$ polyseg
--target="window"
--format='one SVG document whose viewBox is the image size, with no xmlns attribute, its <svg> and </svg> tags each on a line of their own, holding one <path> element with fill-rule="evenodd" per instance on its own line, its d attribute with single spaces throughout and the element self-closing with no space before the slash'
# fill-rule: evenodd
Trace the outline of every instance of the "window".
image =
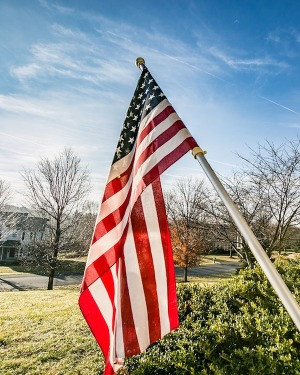
<svg viewBox="0 0 300 375">
<path fill-rule="evenodd" d="M 14 258 L 15 256 L 15 248 L 11 248 L 9 251 L 9 258 Z"/>
<path fill-rule="evenodd" d="M 25 238 L 25 232 L 23 232 L 22 235 L 22 240 L 26 239 Z"/>
</svg>

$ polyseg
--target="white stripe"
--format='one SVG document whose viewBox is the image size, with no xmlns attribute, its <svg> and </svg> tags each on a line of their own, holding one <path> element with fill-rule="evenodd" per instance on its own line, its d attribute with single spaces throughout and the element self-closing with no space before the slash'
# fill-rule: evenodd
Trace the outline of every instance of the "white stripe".
<svg viewBox="0 0 300 375">
<path fill-rule="evenodd" d="M 166 271 L 164 253 L 158 220 L 157 216 L 160 212 L 157 212 L 153 193 L 152 185 L 149 185 L 141 195 L 141 199 L 143 207 L 144 215 L 147 229 L 154 267 L 157 289 L 161 330 L 161 335 L 164 335 L 170 331 L 170 324 L 168 310 L 168 291 Z"/>
<path fill-rule="evenodd" d="M 121 291 L 120 287 L 121 279 L 121 275 L 123 271 L 121 266 L 121 262 L 119 262 L 118 280 L 116 292 L 115 296 L 116 298 L 115 304 L 116 308 L 116 315 L 115 332 L 116 346 L 115 344 L 116 350 L 116 357 L 119 358 L 125 358 L 125 354 L 123 336 L 122 322 L 121 307 Z"/>
<path fill-rule="evenodd" d="M 89 286 L 89 290 L 103 317 L 105 321 L 109 331 L 110 339 L 110 349 L 109 357 L 111 365 L 113 366 L 114 360 L 114 350 L 110 350 L 114 347 L 113 343 L 114 341 L 114 336 L 112 330 L 113 309 L 112 304 L 106 289 L 101 279 L 97 279 L 93 284 Z"/>
<path fill-rule="evenodd" d="M 97 259 L 101 256 L 108 250 L 116 244 L 121 238 L 129 216 L 131 208 L 130 203 L 127 207 L 122 221 L 117 225 L 110 231 L 100 238 L 94 243 L 91 246 L 88 255 L 86 266 L 86 268 Z"/>
<path fill-rule="evenodd" d="M 136 153 L 135 160 L 137 161 L 139 157 L 142 153 L 156 138 L 173 125 L 176 121 L 180 120 L 179 116 L 175 113 L 172 113 L 164 120 L 158 125 L 155 127 L 153 129 L 143 140 L 138 147 Z"/>
<path fill-rule="evenodd" d="M 132 183 L 132 171 L 131 174 L 125 186 L 119 191 L 113 195 L 104 202 L 102 204 L 100 208 L 100 212 L 98 216 L 97 223 L 104 219 L 108 215 L 113 212 L 120 207 L 126 198 Z"/>
<path fill-rule="evenodd" d="M 135 192 L 136 188 L 146 174 L 155 166 L 167 155 L 174 150 L 187 138 L 191 136 L 189 132 L 185 127 L 177 133 L 169 140 L 155 151 L 139 168 L 133 180 L 132 187 L 132 201 L 131 205 L 133 206 L 137 198 Z"/>
<path fill-rule="evenodd" d="M 148 314 L 142 281 L 136 251 L 132 230 L 131 222 L 130 221 L 128 233 L 126 241 L 124 248 L 124 257 L 126 268 L 126 274 L 131 306 L 135 328 L 140 349 L 142 351 L 146 349 L 150 343 L 149 334 L 148 318 Z"/>
</svg>

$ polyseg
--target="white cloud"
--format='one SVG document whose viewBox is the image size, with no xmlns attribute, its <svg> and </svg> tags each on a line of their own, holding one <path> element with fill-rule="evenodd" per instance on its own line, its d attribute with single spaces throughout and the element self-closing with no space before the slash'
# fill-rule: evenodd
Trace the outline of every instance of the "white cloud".
<svg viewBox="0 0 300 375">
<path fill-rule="evenodd" d="M 39 106 L 35 104 L 29 99 L 27 99 L 22 97 L 5 95 L 0 95 L 0 109 L 1 109 L 5 111 L 17 113 L 22 114 L 28 114 L 36 116 L 49 117 L 53 116 L 53 112 L 42 108 Z"/>
<path fill-rule="evenodd" d="M 10 71 L 11 75 L 20 80 L 21 81 L 26 80 L 26 79 L 35 77 L 40 73 L 41 69 L 41 67 L 36 63 L 31 63 L 26 65 L 17 67 L 12 67 Z"/>
</svg>

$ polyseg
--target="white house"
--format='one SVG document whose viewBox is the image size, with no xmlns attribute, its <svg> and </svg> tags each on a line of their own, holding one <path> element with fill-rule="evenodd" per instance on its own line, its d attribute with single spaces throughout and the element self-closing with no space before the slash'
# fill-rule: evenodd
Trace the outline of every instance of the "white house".
<svg viewBox="0 0 300 375">
<path fill-rule="evenodd" d="M 0 261 L 6 261 L 15 260 L 21 257 L 27 245 L 36 240 L 41 240 L 45 237 L 46 229 L 47 219 L 33 215 L 29 210 L 23 207 L 6 206 L 2 212 L 0 212 Z"/>
</svg>

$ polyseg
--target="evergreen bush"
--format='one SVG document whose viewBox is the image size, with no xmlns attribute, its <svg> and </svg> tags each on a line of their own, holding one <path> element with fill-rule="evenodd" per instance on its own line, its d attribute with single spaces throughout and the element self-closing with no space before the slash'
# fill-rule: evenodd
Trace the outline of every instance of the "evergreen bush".
<svg viewBox="0 0 300 375">
<path fill-rule="evenodd" d="M 259 375 L 278 374 L 300 375 L 300 334 L 279 300 L 259 266 L 254 268 L 242 270 L 236 278 L 216 286 L 203 288 L 198 284 L 181 284 L 177 285 L 180 323 L 180 328 L 167 335 L 159 342 L 148 348 L 146 352 L 127 360 L 127 368 L 131 374 L 157 375 L 168 374 L 215 374 L 219 375 L 232 374 L 251 374 Z M 300 272 L 300 262 L 281 260 L 277 261 L 276 265 L 284 280 L 299 302 Z"/>
</svg>

